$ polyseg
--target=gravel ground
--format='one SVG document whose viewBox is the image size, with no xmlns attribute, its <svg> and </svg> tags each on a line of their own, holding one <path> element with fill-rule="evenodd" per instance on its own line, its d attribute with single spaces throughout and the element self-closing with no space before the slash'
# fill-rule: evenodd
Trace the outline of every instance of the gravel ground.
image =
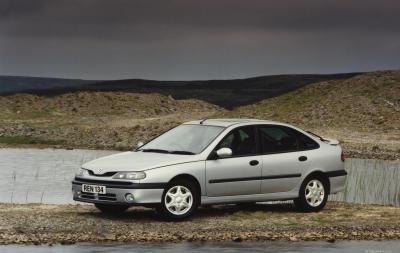
<svg viewBox="0 0 400 253">
<path fill-rule="evenodd" d="M 26 205 L 8 204 L 0 204 L 0 244 L 72 244 L 78 242 L 171 242 L 194 241 L 267 241 L 282 240 L 287 241 L 310 240 L 325 240 L 331 242 L 338 240 L 367 240 L 400 239 L 400 208 L 387 206 L 350 204 L 334 202 L 330 202 L 323 211 L 316 213 L 297 213 L 291 204 L 261 204 L 250 206 L 242 206 L 230 205 L 201 208 L 192 219 L 180 222 L 171 222 L 160 220 L 153 210 L 139 207 L 132 208 L 122 215 L 116 216 L 107 216 L 100 213 L 91 205 L 48 205 L 30 204 Z"/>
</svg>

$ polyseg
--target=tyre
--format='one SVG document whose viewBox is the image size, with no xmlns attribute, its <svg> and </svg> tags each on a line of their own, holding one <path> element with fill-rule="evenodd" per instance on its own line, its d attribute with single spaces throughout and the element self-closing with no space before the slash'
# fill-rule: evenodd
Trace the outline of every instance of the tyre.
<svg viewBox="0 0 400 253">
<path fill-rule="evenodd" d="M 328 183 L 326 179 L 320 176 L 311 176 L 306 178 L 303 182 L 300 188 L 299 194 L 299 198 L 294 200 L 295 207 L 300 211 L 307 212 L 316 212 L 321 210 L 326 204 L 328 196 Z"/>
<path fill-rule="evenodd" d="M 95 205 L 97 209 L 99 209 L 102 213 L 109 214 L 120 214 L 124 212 L 128 209 L 128 206 L 122 205 L 118 205 L 102 204 L 98 204 L 96 203 Z"/>
<path fill-rule="evenodd" d="M 165 218 L 169 220 L 181 220 L 187 218 L 193 214 L 196 210 L 199 205 L 200 201 L 200 195 L 196 186 L 193 182 L 188 181 L 184 180 L 177 180 L 169 184 L 163 192 L 161 205 L 156 210 Z"/>
</svg>

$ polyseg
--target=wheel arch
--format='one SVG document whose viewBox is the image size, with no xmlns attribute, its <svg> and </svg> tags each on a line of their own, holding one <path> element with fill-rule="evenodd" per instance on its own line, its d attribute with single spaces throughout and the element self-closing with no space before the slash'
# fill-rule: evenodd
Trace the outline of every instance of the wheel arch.
<svg viewBox="0 0 400 253">
<path fill-rule="evenodd" d="M 168 183 L 169 184 L 177 180 L 186 180 L 190 181 L 194 183 L 197 189 L 197 195 L 198 193 L 199 202 L 201 199 L 201 190 L 202 192 L 201 186 L 197 178 L 192 175 L 184 173 L 185 174 L 179 174 L 170 179 Z"/>
</svg>

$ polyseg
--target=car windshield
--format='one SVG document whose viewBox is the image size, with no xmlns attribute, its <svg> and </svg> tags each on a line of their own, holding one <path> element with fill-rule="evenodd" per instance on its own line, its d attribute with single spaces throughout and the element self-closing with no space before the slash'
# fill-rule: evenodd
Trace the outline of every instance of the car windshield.
<svg viewBox="0 0 400 253">
<path fill-rule="evenodd" d="M 166 132 L 143 146 L 138 149 L 139 151 L 148 152 L 168 153 L 177 154 L 197 154 L 203 151 L 224 129 L 223 127 L 202 125 L 195 125 L 185 124 L 176 127 Z"/>
</svg>

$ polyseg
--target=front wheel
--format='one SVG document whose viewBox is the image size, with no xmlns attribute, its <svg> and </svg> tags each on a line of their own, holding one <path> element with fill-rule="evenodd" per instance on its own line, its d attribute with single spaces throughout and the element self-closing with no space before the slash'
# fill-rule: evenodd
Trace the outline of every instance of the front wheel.
<svg viewBox="0 0 400 253">
<path fill-rule="evenodd" d="M 194 213 L 197 208 L 199 204 L 199 194 L 195 184 L 189 181 L 179 180 L 169 184 L 165 190 L 162 197 L 162 202 L 157 210 L 163 217 L 172 220 L 181 220 L 186 218 L 190 216 Z"/>
<path fill-rule="evenodd" d="M 313 212 L 320 211 L 326 204 L 328 196 L 327 187 L 328 186 L 326 181 L 324 178 L 317 176 L 312 176 L 305 179 L 300 188 L 299 198 L 294 200 L 295 207 L 300 211 L 309 212 Z"/>
</svg>

